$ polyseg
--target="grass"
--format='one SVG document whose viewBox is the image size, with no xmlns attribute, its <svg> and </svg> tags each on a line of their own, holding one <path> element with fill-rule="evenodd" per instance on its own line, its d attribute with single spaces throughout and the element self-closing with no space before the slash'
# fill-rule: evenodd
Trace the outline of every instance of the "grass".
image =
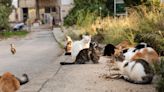
<svg viewBox="0 0 164 92">
<path fill-rule="evenodd" d="M 89 12 L 88 15 L 83 21 L 83 23 L 80 22 L 80 24 L 85 24 L 80 27 L 77 25 L 79 29 L 73 29 L 69 31 L 70 36 L 73 38 L 77 38 L 76 35 L 83 34 L 86 32 L 91 34 L 93 36 L 98 35 L 97 28 L 101 28 L 104 29 L 100 32 L 99 33 L 103 35 L 104 39 L 103 39 L 102 43 L 106 44 L 110 43 L 115 45 L 119 43 L 124 40 L 128 40 L 131 44 L 134 44 L 138 42 L 135 39 L 136 35 L 144 33 L 145 34 L 150 33 L 154 34 L 158 32 L 159 31 L 163 32 L 164 30 L 164 13 L 160 12 L 159 8 L 154 6 L 149 7 L 143 6 L 137 6 L 139 7 L 135 7 L 135 9 L 129 9 L 129 13 L 128 16 L 114 17 L 107 17 L 103 18 L 103 19 L 98 17 L 94 22 L 90 20 L 93 20 L 93 17 L 89 17 Z"/>
<path fill-rule="evenodd" d="M 19 31 L 15 31 L 17 32 L 9 31 L 0 32 L 0 37 L 3 38 L 9 38 L 15 36 L 22 37 L 26 36 L 29 32 L 25 31 L 26 30 L 23 30 Z"/>
</svg>

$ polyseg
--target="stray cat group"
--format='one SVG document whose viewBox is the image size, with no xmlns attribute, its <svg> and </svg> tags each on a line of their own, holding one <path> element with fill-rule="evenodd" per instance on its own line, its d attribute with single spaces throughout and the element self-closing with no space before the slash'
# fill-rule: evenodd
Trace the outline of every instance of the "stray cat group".
<svg viewBox="0 0 164 92">
<path fill-rule="evenodd" d="M 152 82 L 154 76 L 154 72 L 152 67 L 154 63 L 160 63 L 160 59 L 158 53 L 150 46 L 146 43 L 142 42 L 138 44 L 135 46 L 132 45 L 127 41 L 126 40 L 115 46 L 111 44 L 107 44 L 104 48 L 104 51 L 103 56 L 110 56 L 114 57 L 114 60 L 118 68 L 121 73 L 117 76 L 118 78 L 123 79 L 131 83 L 138 84 L 148 84 Z M 90 60 L 95 64 L 97 64 L 99 60 L 100 56 L 100 51 L 98 48 L 98 44 L 94 42 L 91 42 L 91 36 L 87 35 L 83 35 L 81 40 L 79 41 L 74 41 L 74 43 L 71 39 L 71 43 L 72 45 L 71 50 L 69 49 L 70 52 L 75 61 L 70 63 L 68 62 L 60 62 L 61 65 L 83 64 L 84 64 L 90 61 Z M 66 37 L 70 39 L 72 38 L 68 37 Z M 70 42 L 69 40 L 67 43 L 67 45 L 69 41 Z"/>
</svg>

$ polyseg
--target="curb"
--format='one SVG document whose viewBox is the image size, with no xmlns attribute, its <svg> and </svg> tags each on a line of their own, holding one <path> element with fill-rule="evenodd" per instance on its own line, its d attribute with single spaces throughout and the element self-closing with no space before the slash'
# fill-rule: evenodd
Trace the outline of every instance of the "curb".
<svg viewBox="0 0 164 92">
<path fill-rule="evenodd" d="M 65 45 L 63 44 L 66 43 L 62 40 L 64 40 L 64 34 L 62 30 L 61 32 L 61 28 L 53 28 L 52 32 L 55 40 L 57 42 L 61 48 L 64 48 Z M 58 34 L 54 33 L 57 32 L 58 32 Z M 61 36 L 63 37 L 58 37 Z M 62 35 L 59 35 L 60 34 Z"/>
</svg>

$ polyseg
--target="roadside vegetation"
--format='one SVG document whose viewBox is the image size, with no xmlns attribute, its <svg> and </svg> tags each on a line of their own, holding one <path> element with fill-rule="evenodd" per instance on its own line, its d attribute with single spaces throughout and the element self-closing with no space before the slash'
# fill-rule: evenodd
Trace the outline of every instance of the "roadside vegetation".
<svg viewBox="0 0 164 92">
<path fill-rule="evenodd" d="M 10 26 L 8 19 L 9 19 L 9 16 L 12 11 L 13 8 L 14 10 L 14 8 L 11 3 L 12 3 L 12 0 L 0 0 L 0 39 L 7 38 L 15 36 L 21 36 L 21 37 L 26 35 L 28 32 L 25 30 L 20 30 L 13 32 L 11 27 Z"/>
<path fill-rule="evenodd" d="M 68 32 L 67 34 L 71 36 L 74 39 L 79 39 L 81 34 L 83 34 L 88 33 L 92 35 L 93 39 L 101 43 L 106 44 L 111 44 L 116 45 L 122 41 L 124 40 L 128 40 L 131 44 L 135 44 L 141 42 L 145 42 L 152 46 L 159 54 L 164 53 L 164 5 L 160 4 L 160 0 L 124 0 L 127 7 L 128 15 L 126 16 L 118 16 L 120 17 L 113 16 L 113 10 L 112 6 L 113 0 L 87 0 L 87 4 L 86 5 L 86 0 L 75 0 L 75 7 L 72 9 L 67 17 L 65 17 L 64 25 L 68 28 Z M 164 63 L 164 59 L 161 60 L 162 62 L 160 66 L 159 64 L 156 73 L 160 76 L 161 76 L 158 80 L 156 89 L 157 88 L 158 92 L 164 92 L 164 79 L 163 75 Z"/>
<path fill-rule="evenodd" d="M 164 92 L 164 57 L 161 58 L 161 63 L 159 64 L 155 64 L 155 71 L 158 76 L 156 84 L 157 84 L 156 87 L 157 91 L 160 92 Z"/>
<path fill-rule="evenodd" d="M 108 6 L 111 6 L 113 2 L 109 0 L 89 0 L 86 4 L 85 2 L 87 1 L 83 0 L 75 0 L 75 7 L 72 9 L 67 17 L 65 17 L 64 25 L 70 29 L 69 33 L 67 34 L 69 35 L 74 39 L 78 39 L 79 35 L 83 34 L 88 33 L 92 35 L 94 39 L 99 39 L 96 41 L 106 44 L 110 43 L 115 45 L 119 43 L 124 40 L 129 40 L 130 44 L 135 44 L 139 42 L 145 42 L 153 46 L 153 47 L 158 53 L 162 53 L 163 50 L 164 52 L 164 9 L 163 11 L 164 6 L 162 6 L 159 2 L 159 0 L 153 0 L 142 2 L 139 0 L 133 0 L 135 1 L 127 0 L 123 0 L 125 1 L 127 6 L 128 14 L 127 16 L 123 16 L 117 17 L 112 16 L 113 12 L 110 10 L 114 10 Z M 100 10 L 100 6 L 101 8 L 103 10 Z"/>
<path fill-rule="evenodd" d="M 16 36 L 21 37 L 27 36 L 26 35 L 30 32 L 28 32 L 25 30 L 22 30 L 14 32 L 12 31 L 8 31 L 0 32 L 0 38 L 5 39 L 3 38 L 8 38 Z"/>
</svg>

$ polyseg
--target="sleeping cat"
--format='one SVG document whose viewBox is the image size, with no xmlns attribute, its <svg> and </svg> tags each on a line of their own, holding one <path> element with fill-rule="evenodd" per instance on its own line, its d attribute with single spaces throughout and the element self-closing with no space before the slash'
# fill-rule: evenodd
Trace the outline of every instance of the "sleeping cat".
<svg viewBox="0 0 164 92">
<path fill-rule="evenodd" d="M 138 84 L 148 84 L 152 82 L 154 76 L 154 72 L 152 68 L 147 61 L 146 61 L 142 59 L 137 59 L 133 61 L 123 60 L 122 62 L 122 60 L 117 58 L 116 60 L 116 64 L 117 64 L 120 71 L 121 71 L 121 75 L 120 78 L 122 78 L 127 81 L 131 83 Z"/>
<path fill-rule="evenodd" d="M 74 62 L 71 63 L 67 62 L 60 62 L 61 65 L 65 65 L 78 64 L 85 64 L 85 63 L 90 61 L 91 60 L 94 64 L 98 63 L 99 57 L 100 59 L 100 55 L 98 54 L 100 54 L 98 48 L 97 50 L 98 46 L 96 43 L 90 43 L 90 47 L 88 48 L 86 48 L 80 51 L 77 56 Z"/>
<path fill-rule="evenodd" d="M 71 51 L 73 59 L 75 59 L 78 54 L 81 50 L 85 48 L 89 48 L 89 47 L 91 40 L 91 36 L 89 35 L 83 35 L 82 38 L 82 40 L 73 42 L 72 51 Z"/>
<path fill-rule="evenodd" d="M 23 74 L 23 77 L 26 79 L 23 80 L 16 77 L 11 73 L 10 72 L 6 72 L 1 76 L 0 77 L 0 92 L 15 92 L 19 89 L 21 85 L 26 84 L 29 80 L 27 74 Z"/>
<path fill-rule="evenodd" d="M 142 59 L 146 60 L 150 65 L 151 63 L 151 65 L 155 63 L 159 63 L 160 59 L 158 54 L 154 49 L 150 47 L 145 47 L 147 48 L 141 48 L 143 49 L 136 50 L 136 48 L 130 48 L 129 51 L 128 49 L 126 53 L 124 53 L 125 59 L 128 60 L 132 61 L 138 59 Z"/>
<path fill-rule="evenodd" d="M 150 47 L 151 47 L 151 46 L 144 42 L 143 42 L 139 43 L 139 44 L 135 46 L 135 50 L 132 52 L 136 52 L 134 51 L 139 50 L 143 48 Z"/>
</svg>

